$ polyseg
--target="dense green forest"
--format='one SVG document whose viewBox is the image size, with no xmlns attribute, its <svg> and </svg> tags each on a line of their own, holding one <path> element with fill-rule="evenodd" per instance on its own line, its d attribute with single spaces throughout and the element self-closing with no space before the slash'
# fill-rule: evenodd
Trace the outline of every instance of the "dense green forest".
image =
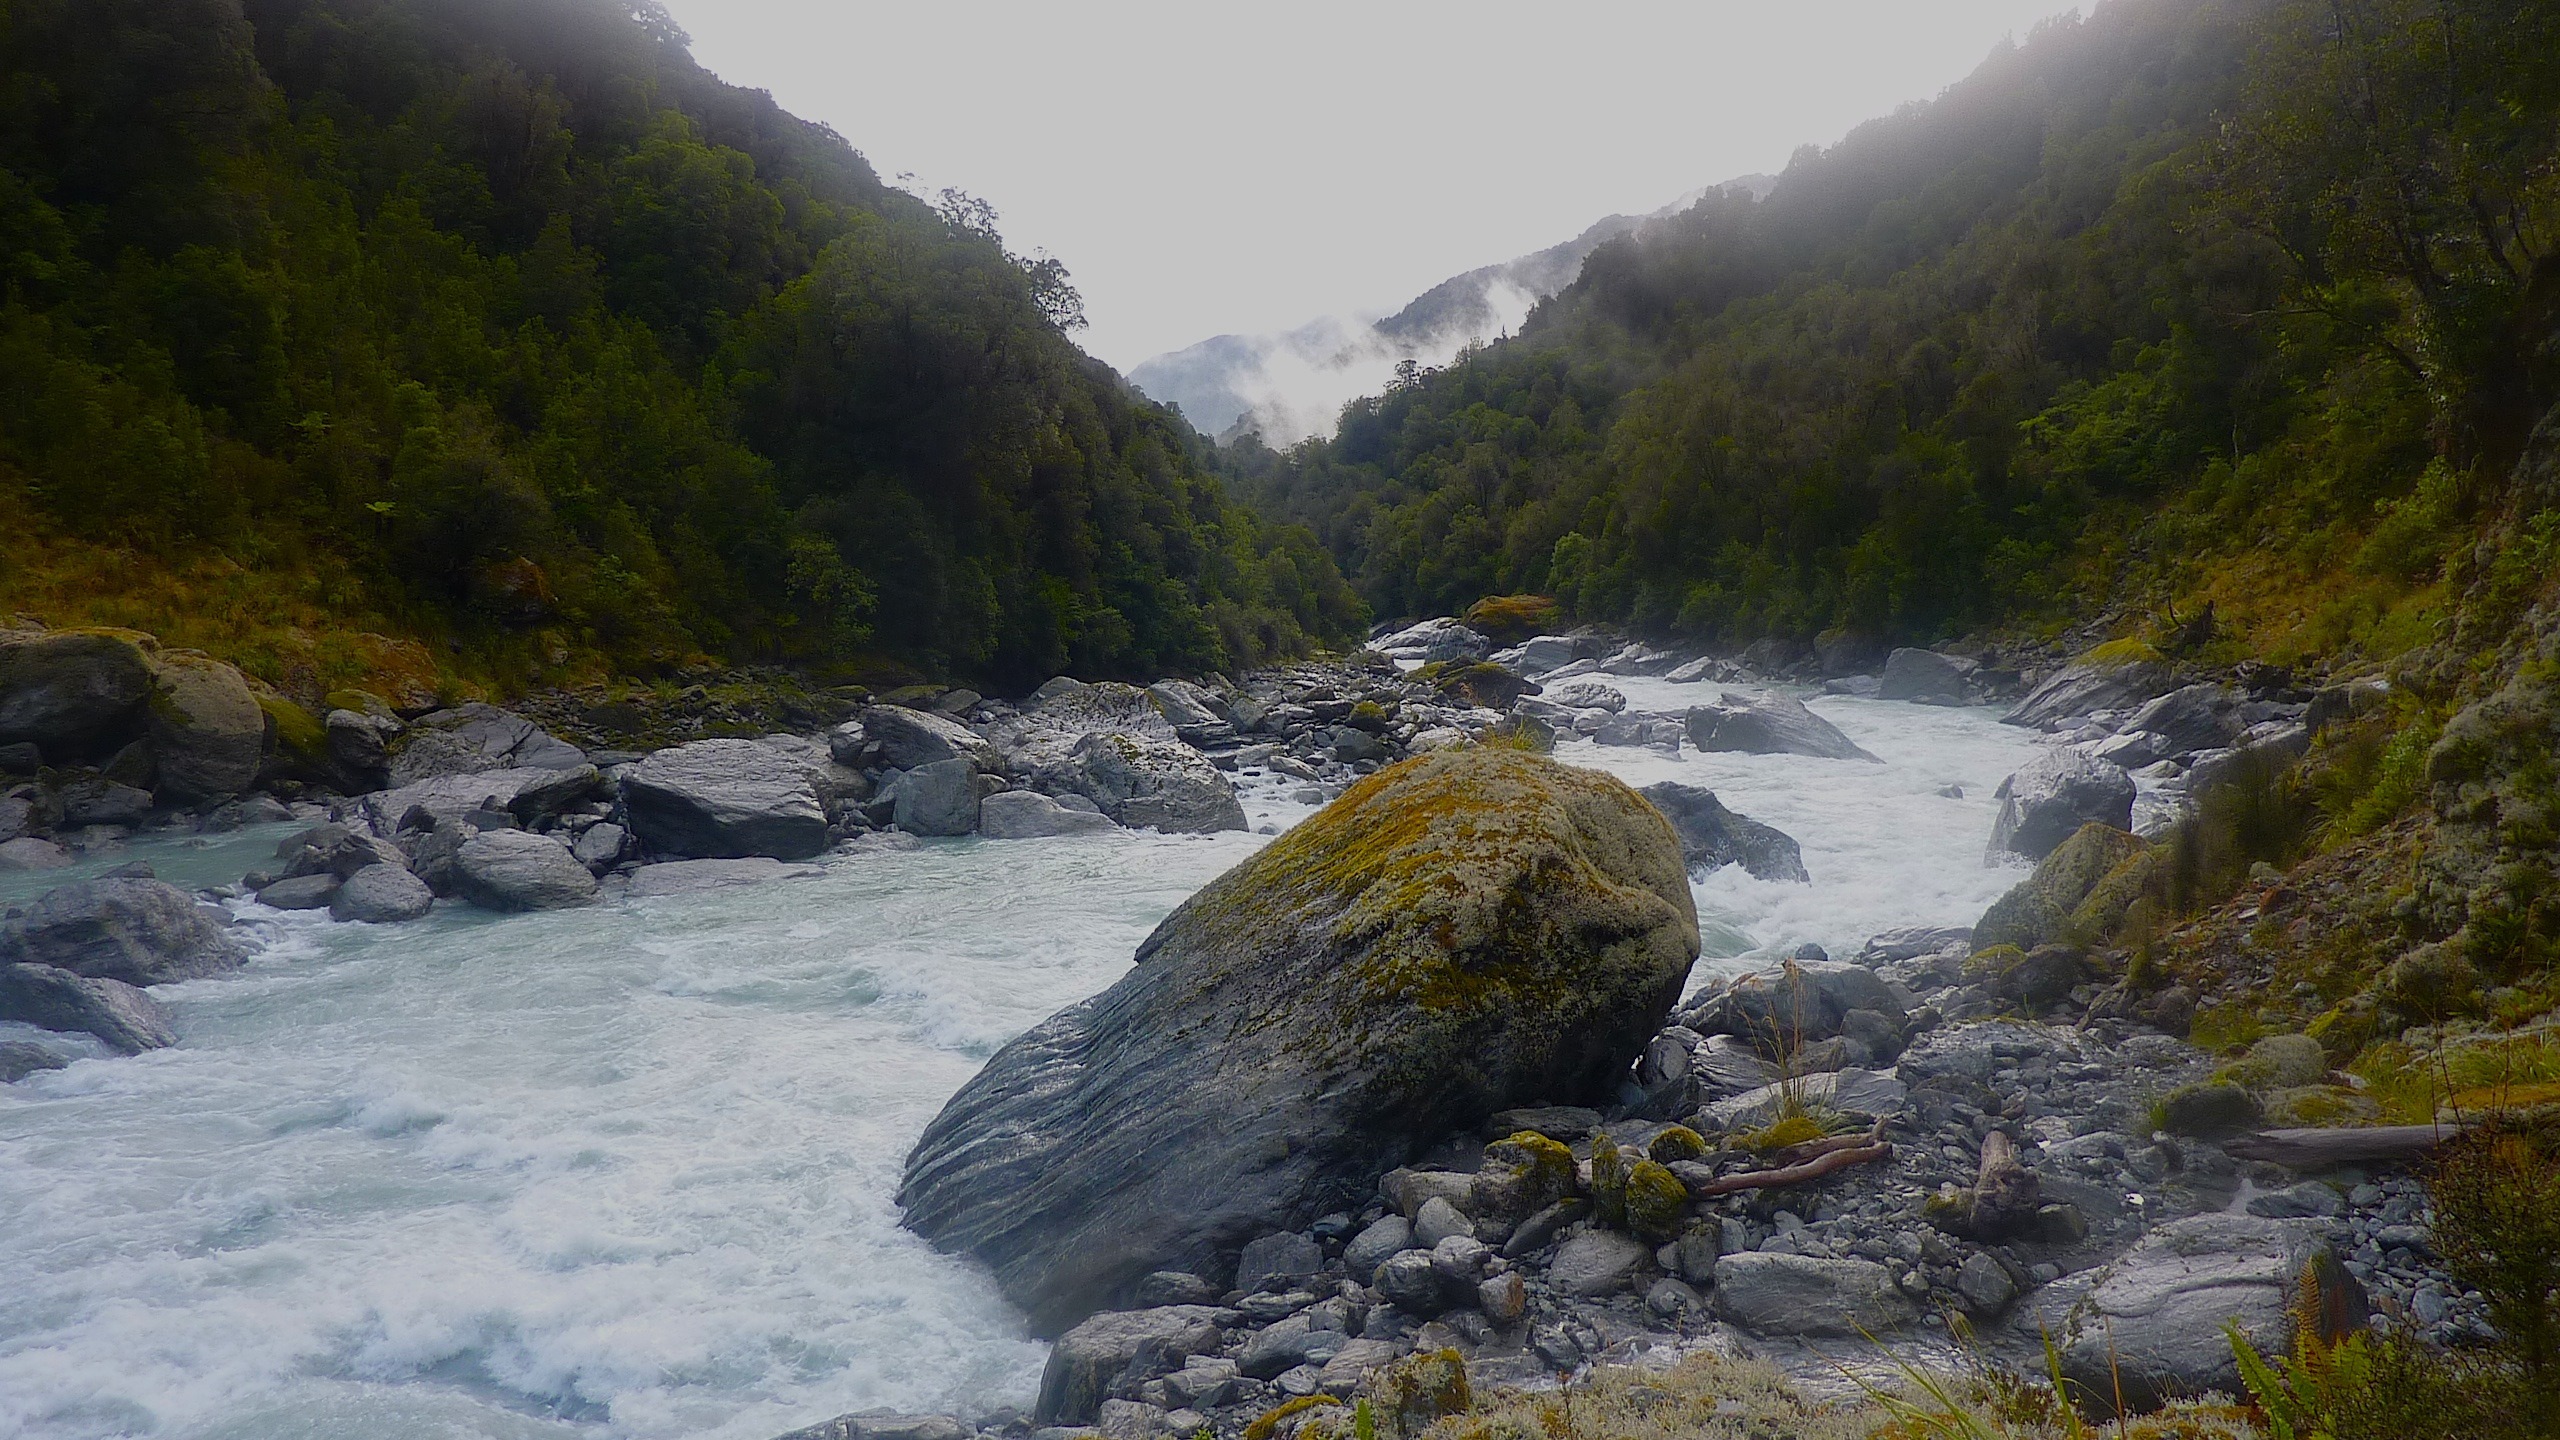
<svg viewBox="0 0 2560 1440">
<path fill-rule="evenodd" d="M 2050 22 L 1944 94 L 1799 154 L 1764 202 L 1725 194 L 1590 256 L 1576 285 L 1538 310 L 1522 334 L 1345 409 L 1337 437 L 1278 455 L 1248 444 L 1228 461 L 1270 511 L 1313 524 L 1380 614 L 1448 613 L 1487 593 L 1552 592 L 1578 614 L 1715 644 L 1836 632 L 1928 640 L 2001 624 L 2063 623 L 2113 609 L 2170 623 L 2216 603 L 2228 646 L 2282 654 L 2396 651 L 2425 634 L 2462 566 L 2540 563 L 2466 547 L 2560 375 L 2560 8 L 2532 0 L 2110 0 L 2087 19 Z"/>
<path fill-rule="evenodd" d="M 1357 634 L 1360 606 L 1310 534 L 1260 522 L 1226 498 L 1197 437 L 1074 347 L 1079 304 L 1059 265 L 1008 254 L 986 206 L 948 192 L 939 207 L 884 185 L 845 140 L 699 70 L 665 12 L 644 0 L 0 0 L 0 524 L 0 604 L 58 622 L 124 616 L 145 589 L 163 627 L 270 673 L 308 663 L 311 627 L 368 626 L 435 643 L 437 660 L 509 684 L 612 669 L 652 673 L 704 658 L 848 667 L 885 661 L 1007 684 L 1058 672 L 1142 676 L 1232 664 Z"/>
</svg>

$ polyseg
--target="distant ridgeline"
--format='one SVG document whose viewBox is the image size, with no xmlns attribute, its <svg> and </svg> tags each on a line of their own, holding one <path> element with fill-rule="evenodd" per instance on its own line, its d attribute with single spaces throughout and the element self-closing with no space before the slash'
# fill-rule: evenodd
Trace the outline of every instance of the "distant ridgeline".
<svg viewBox="0 0 2560 1440">
<path fill-rule="evenodd" d="M 1591 254 L 1574 285 L 1537 309 L 1521 334 L 1347 409 L 1337 439 L 1276 454 L 1246 441 L 1226 462 L 1269 513 L 1311 523 L 1380 614 L 1444 615 L 1487 593 L 1552 593 L 1577 615 L 1712 644 L 1839 631 L 1926 640 L 2003 622 L 2058 623 L 2106 612 L 2182 620 L 2214 604 L 2225 644 L 2263 656 L 2397 652 L 2418 641 L 2492 557 L 2483 532 L 2525 535 L 2508 475 L 2560 374 L 2560 9 L 2532 0 L 2108 0 L 2089 19 L 2049 22 L 1945 93 L 1797 157 L 1762 201 L 1727 191 Z"/>
<path fill-rule="evenodd" d="M 277 636 L 337 624 L 440 642 L 439 654 L 502 681 L 684 662 L 890 660 L 999 683 L 1229 666 L 1357 633 L 1360 606 L 1312 536 L 1254 520 L 1201 464 L 1203 443 L 1065 338 L 1082 317 L 1060 267 L 1007 254 L 985 206 L 951 194 L 939 209 L 887 186 L 843 139 L 703 72 L 657 5 L 606 0 L 15 0 L 0 8 L 0 562 L 0 615 L 122 620 L 274 670 Z"/>
</svg>

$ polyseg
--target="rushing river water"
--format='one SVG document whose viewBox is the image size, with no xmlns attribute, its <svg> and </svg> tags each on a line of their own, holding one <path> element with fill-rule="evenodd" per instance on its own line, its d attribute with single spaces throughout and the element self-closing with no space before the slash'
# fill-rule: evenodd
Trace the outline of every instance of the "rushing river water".
<svg viewBox="0 0 2560 1440">
<path fill-rule="evenodd" d="M 1260 836 L 1115 835 L 1012 842 L 952 841 L 839 854 L 817 878 L 517 918 L 447 906 L 410 927 L 357 926 L 242 907 L 263 946 L 244 973 L 165 989 L 183 1043 L 141 1058 L 86 1060 L 0 1089 L 0 1437 L 164 1436 L 200 1440 L 689 1437 L 753 1440 L 864 1406 L 972 1411 L 1029 1400 L 1044 1356 L 986 1278 L 897 1229 L 893 1195 L 904 1151 L 941 1103 L 1006 1038 L 1117 977 L 1137 943 L 1182 898 L 1265 842 Z M 1890 924 L 1967 924 L 2017 876 L 1982 864 L 1997 781 L 2033 753 L 2027 737 L 1981 712 L 1829 698 L 1815 706 L 1887 764 L 1562 746 L 1559 757 L 1644 783 L 1673 778 L 1714 787 L 1731 807 L 1798 837 L 1813 884 L 1760 883 L 1729 867 L 1696 888 L 1709 957 L 1722 970 L 1807 940 L 1845 951 Z M 269 852 L 283 827 L 210 845 L 170 842 L 135 848 L 177 884 L 230 881 Z M 1620 680 L 1637 708 L 1677 710 L 1703 697 L 1700 687 Z M 1272 786 L 1248 797 L 1255 822 L 1283 827 L 1307 813 Z M 0 890 L 8 901 L 63 877 L 18 877 Z"/>
</svg>

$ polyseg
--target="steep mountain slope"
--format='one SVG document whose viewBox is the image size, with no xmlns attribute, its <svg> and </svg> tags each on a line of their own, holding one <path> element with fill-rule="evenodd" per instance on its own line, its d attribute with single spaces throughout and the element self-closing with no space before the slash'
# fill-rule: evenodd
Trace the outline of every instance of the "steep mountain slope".
<svg viewBox="0 0 2560 1440">
<path fill-rule="evenodd" d="M 1908 108 L 1792 165 L 1764 202 L 1715 195 L 1657 229 L 1602 246 L 1516 338 L 1350 408 L 1333 442 L 1238 460 L 1272 511 L 1313 523 L 1382 613 L 1443 613 L 1487 592 L 1550 591 L 1578 614 L 1724 644 L 1843 630 L 1924 640 L 1990 625 L 2059 625 L 2103 615 L 2173 633 L 2211 602 L 2227 652 L 2290 659 L 2397 653 L 2428 634 L 2526 432 L 2554 393 L 2551 323 L 2560 310 L 2560 61 L 2550 9 L 2518 3 L 2306 5 L 2286 0 L 2111 0 L 2086 20 L 2049 24 L 1931 104 Z"/>
<path fill-rule="evenodd" d="M 1519 327 L 1532 306 L 1569 286 L 1589 254 L 1601 245 L 1687 208 L 1707 192 L 1702 189 L 1646 216 L 1607 215 L 1572 240 L 1446 279 L 1386 318 L 1371 320 L 1329 316 L 1277 335 L 1221 335 L 1143 362 L 1131 370 L 1131 382 L 1157 401 L 1179 407 L 1187 419 L 1226 444 L 1248 432 L 1281 446 L 1330 433 L 1342 403 L 1390 384 L 1401 364 L 1436 365 Z M 1772 179 L 1753 174 L 1713 188 L 1765 194 Z"/>
<path fill-rule="evenodd" d="M 1077 306 L 1061 269 L 1008 255 L 985 208 L 952 196 L 940 210 L 885 186 L 846 142 L 700 70 L 656 6 L 570 0 L 16 0 L 0 22 L 0 510 L 9 605 L 54 621 L 117 619 L 230 653 L 271 678 L 314 685 L 415 638 L 432 660 L 507 683 L 710 658 L 833 664 L 864 657 L 1018 683 L 1058 671 L 1141 673 L 1238 663 L 1355 627 L 1356 607 L 1314 545 L 1229 505 L 1192 435 L 1068 341 Z"/>
</svg>

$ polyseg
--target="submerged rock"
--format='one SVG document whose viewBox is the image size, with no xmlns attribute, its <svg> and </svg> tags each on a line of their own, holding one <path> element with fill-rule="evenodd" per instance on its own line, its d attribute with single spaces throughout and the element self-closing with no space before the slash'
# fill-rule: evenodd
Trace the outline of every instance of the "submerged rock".
<svg viewBox="0 0 2560 1440">
<path fill-rule="evenodd" d="M 743 739 L 714 739 L 663 749 L 622 775 L 621 785 L 633 832 L 654 852 L 696 858 L 768 857 L 802 861 L 822 853 L 830 839 L 827 821 L 805 764 L 774 748 Z"/>
<path fill-rule="evenodd" d="M 1706 788 L 1667 781 L 1646 787 L 1640 792 L 1672 822 L 1692 874 L 1700 874 L 1739 862 L 1750 875 L 1763 880 L 1809 882 L 1798 842 L 1777 829 L 1729 810 Z"/>
<path fill-rule="evenodd" d="M 77 975 L 144 986 L 217 974 L 239 967 L 245 958 L 218 920 L 186 893 L 155 879 L 121 878 L 70 882 L 46 892 L 0 930 L 0 961 L 52 966 Z"/>
<path fill-rule="evenodd" d="M 1793 698 L 1779 695 L 1748 697 L 1727 691 L 1717 704 L 1695 707 L 1687 713 L 1688 740 L 1697 749 L 1709 752 L 1802 755 L 1823 758 L 1881 761 Z"/>
<path fill-rule="evenodd" d="M 790 878 L 808 878 L 823 875 L 825 871 L 814 865 L 787 863 L 767 857 L 671 861 L 643 866 L 632 875 L 627 893 L 633 898 L 651 898 L 765 883 Z"/>
<path fill-rule="evenodd" d="M 1153 1270 L 1225 1274 L 1244 1242 L 1365 1201 L 1381 1174 L 1428 1141 L 1531 1101 L 1602 1101 L 1664 1018 L 1698 949 L 1694 910 L 1676 839 L 1661 815 L 1615 779 L 1504 750 L 1441 751 L 1381 772 L 1192 897 L 1141 946 L 1134 969 L 1103 994 L 1059 1013 L 1002 1049 L 946 1106 L 911 1153 L 901 1194 L 907 1223 L 942 1247 L 981 1258 L 1040 1330 L 1053 1332 L 1127 1295 Z"/>
</svg>

